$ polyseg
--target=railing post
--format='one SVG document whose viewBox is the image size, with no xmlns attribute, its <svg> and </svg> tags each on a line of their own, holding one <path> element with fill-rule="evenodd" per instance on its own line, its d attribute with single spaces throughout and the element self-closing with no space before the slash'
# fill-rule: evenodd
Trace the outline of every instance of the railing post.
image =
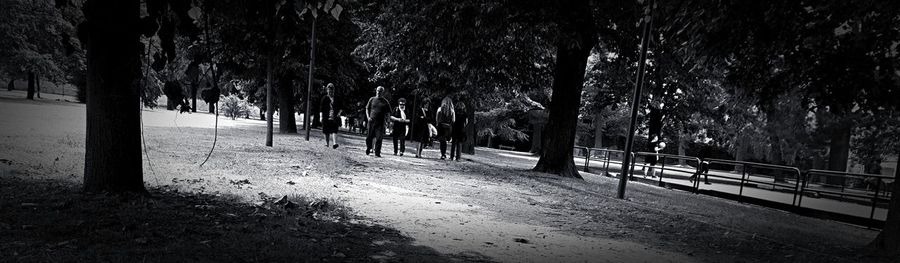
<svg viewBox="0 0 900 263">
<path fill-rule="evenodd" d="M 584 172 L 589 172 L 589 161 L 591 154 L 591 148 L 585 148 L 586 150 L 585 162 L 584 167 Z"/>
<path fill-rule="evenodd" d="M 879 190 L 880 190 L 881 178 L 875 178 L 877 179 L 875 188 L 875 192 L 874 196 L 872 200 L 872 206 L 870 214 L 870 219 L 874 219 L 874 212 L 875 212 L 878 200 Z"/>
<path fill-rule="evenodd" d="M 609 176 L 607 175 L 609 175 L 608 171 L 609 167 L 610 160 L 611 161 L 609 149 L 605 151 L 606 158 L 605 167 L 604 166 L 605 175 Z"/>
<path fill-rule="evenodd" d="M 795 168 L 797 175 L 795 178 L 796 184 L 795 182 L 794 195 L 792 201 L 792 205 L 796 206 L 796 204 L 798 192 L 800 189 L 801 173 L 799 169 Z"/>
</svg>

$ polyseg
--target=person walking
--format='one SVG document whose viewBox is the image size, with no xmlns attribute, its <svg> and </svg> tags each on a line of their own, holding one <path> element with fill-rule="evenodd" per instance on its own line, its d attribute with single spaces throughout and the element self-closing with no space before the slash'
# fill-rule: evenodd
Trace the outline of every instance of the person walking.
<svg viewBox="0 0 900 263">
<path fill-rule="evenodd" d="M 659 153 L 666 147 L 666 143 L 661 140 L 658 136 L 654 136 L 650 143 L 652 150 L 654 154 L 646 157 L 647 165 L 647 171 L 644 176 L 648 175 L 654 178 L 656 177 L 655 170 L 656 166 L 659 161 Z"/>
<path fill-rule="evenodd" d="M 405 98 L 400 98 L 398 101 L 398 106 L 393 112 L 390 118 L 393 122 L 393 131 L 392 131 L 394 155 L 398 155 L 398 149 L 399 151 L 399 155 L 403 156 L 405 149 L 405 145 L 406 137 L 409 132 L 409 128 L 407 126 L 409 125 L 410 121 L 407 114 L 406 107 L 406 102 Z"/>
<path fill-rule="evenodd" d="M 334 83 L 329 83 L 326 87 L 326 96 L 323 97 L 320 104 L 320 118 L 322 121 L 322 131 L 326 140 L 326 147 L 332 147 L 336 150 L 339 146 L 337 140 L 337 131 L 341 125 L 341 121 L 340 117 L 343 112 L 338 101 L 336 99 L 334 93 Z"/>
<path fill-rule="evenodd" d="M 431 125 L 432 121 L 429 116 L 428 109 L 430 105 L 430 101 L 426 100 L 416 106 L 419 108 L 415 110 L 415 118 L 413 122 L 413 136 L 418 142 L 418 144 L 415 157 L 419 158 L 423 158 L 422 152 L 424 148 L 427 144 L 430 139 L 430 135 L 429 126 Z"/>
<path fill-rule="evenodd" d="M 443 99 L 436 113 L 437 131 L 438 129 L 437 137 L 440 144 L 441 160 L 446 159 L 447 143 L 451 138 L 450 138 L 452 131 L 452 126 L 456 118 L 454 107 L 452 101 L 449 96 Z"/>
<path fill-rule="evenodd" d="M 368 100 L 366 107 L 366 114 L 368 121 L 366 144 L 366 155 L 368 155 L 374 150 L 376 157 L 381 157 L 381 152 L 382 142 L 385 131 L 385 124 L 390 113 L 391 108 L 389 102 L 383 97 L 384 89 L 383 85 L 376 88 L 376 95 Z"/>
<path fill-rule="evenodd" d="M 704 174 L 704 183 L 708 185 L 711 184 L 708 180 L 709 165 L 710 163 L 708 159 L 710 158 L 709 146 L 703 145 L 697 156 L 699 160 L 700 159 L 698 171 L 693 174 L 689 179 L 690 182 L 693 183 L 695 179 L 698 179 L 700 174 Z"/>
<path fill-rule="evenodd" d="M 451 136 L 452 144 L 450 152 L 450 159 L 453 160 L 459 161 L 461 157 L 461 151 L 462 145 L 466 140 L 466 133 L 465 128 L 468 123 L 468 117 L 466 113 L 466 107 L 464 103 L 458 103 L 458 110 L 455 111 L 455 119 L 453 123 L 452 131 Z"/>
</svg>

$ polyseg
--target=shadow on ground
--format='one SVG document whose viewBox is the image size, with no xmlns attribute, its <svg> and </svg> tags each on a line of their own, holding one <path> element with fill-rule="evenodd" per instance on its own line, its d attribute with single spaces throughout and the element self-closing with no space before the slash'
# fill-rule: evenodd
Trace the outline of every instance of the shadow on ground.
<svg viewBox="0 0 900 263">
<path fill-rule="evenodd" d="M 150 189 L 150 196 L 91 194 L 81 193 L 78 185 L 57 181 L 24 179 L 5 175 L 0 178 L 0 258 L 17 262 L 136 262 L 304 262 L 311 261 L 360 262 L 364 261 L 419 262 L 485 261 L 480 255 L 443 255 L 427 247 L 411 245 L 413 240 L 388 227 L 362 223 L 348 216 L 347 211 L 325 201 L 309 201 L 296 198 L 277 198 L 261 195 L 260 201 L 252 205 L 236 202 L 235 198 L 179 192 L 165 188 Z"/>
</svg>

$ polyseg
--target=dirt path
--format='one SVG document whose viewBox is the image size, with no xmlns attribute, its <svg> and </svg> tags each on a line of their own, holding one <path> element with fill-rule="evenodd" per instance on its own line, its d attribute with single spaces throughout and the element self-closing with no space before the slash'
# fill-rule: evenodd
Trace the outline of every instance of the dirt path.
<svg viewBox="0 0 900 263">
<path fill-rule="evenodd" d="M 146 144 L 145 181 L 150 186 L 168 186 L 199 193 L 236 196 L 248 203 L 258 202 L 260 193 L 272 196 L 286 195 L 328 200 L 344 205 L 370 222 L 387 225 L 412 238 L 415 245 L 430 247 L 441 253 L 472 261 L 533 262 L 635 262 L 752 261 L 785 262 L 801 261 L 842 262 L 868 260 L 857 253 L 877 232 L 833 222 L 796 216 L 779 211 L 635 183 L 629 184 L 628 200 L 613 199 L 616 182 L 608 178 L 586 174 L 584 181 L 556 177 L 527 171 L 537 159 L 527 154 L 484 149 L 460 163 L 434 159 L 440 155 L 432 149 L 426 150 L 427 159 L 393 156 L 387 151 L 382 159 L 364 155 L 362 137 L 346 135 L 339 150 L 327 149 L 316 131 L 311 142 L 304 142 L 301 136 L 276 134 L 275 148 L 263 147 L 264 128 L 259 121 L 220 119 L 219 144 L 210 161 L 201 169 L 199 165 L 211 145 L 213 116 L 206 114 L 178 115 L 172 111 L 144 111 Z M 0 130 L 0 159 L 7 159 L 25 174 L 79 182 L 83 168 L 83 105 L 56 103 L 21 103 L 0 98 L 0 111 L 15 113 L 0 115 L 0 126 L 13 128 Z M 386 140 L 384 149 L 390 149 L 390 142 Z"/>
</svg>

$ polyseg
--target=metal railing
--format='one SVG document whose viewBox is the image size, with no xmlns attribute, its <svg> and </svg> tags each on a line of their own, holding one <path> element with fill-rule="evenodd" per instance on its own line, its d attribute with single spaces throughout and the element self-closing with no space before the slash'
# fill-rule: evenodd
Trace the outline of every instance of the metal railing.
<svg viewBox="0 0 900 263">
<path fill-rule="evenodd" d="M 647 152 L 636 152 L 635 157 L 641 156 L 648 157 L 656 157 L 659 168 L 658 184 L 662 185 L 664 181 L 667 162 L 672 160 L 679 161 L 683 160 L 686 163 L 693 163 L 697 165 L 687 169 L 681 166 L 669 166 L 669 171 L 676 171 L 684 173 L 688 173 L 692 175 L 700 173 L 700 159 L 696 157 L 676 155 Z M 652 166 L 646 162 L 641 162 L 640 164 L 636 161 L 631 163 L 631 174 L 633 175 L 637 165 L 643 168 L 652 168 L 647 171 L 649 172 L 656 169 L 656 166 Z M 657 177 L 654 171 L 650 175 L 653 177 Z"/>
<path fill-rule="evenodd" d="M 632 157 L 633 162 L 627 167 L 631 172 L 631 181 L 637 167 L 650 168 L 649 163 L 637 161 L 636 157 L 658 157 L 657 165 L 653 167 L 659 171 L 651 175 L 658 176 L 658 182 L 661 186 L 666 178 L 683 179 L 688 174 L 697 176 L 690 186 L 695 193 L 700 191 L 700 176 L 710 177 L 720 182 L 738 186 L 737 193 L 738 198 L 745 198 L 745 189 L 750 188 L 774 191 L 790 194 L 790 207 L 802 207 L 803 196 L 813 196 L 826 198 L 841 202 L 851 202 L 870 206 L 868 218 L 875 221 L 876 208 L 885 208 L 890 201 L 891 195 L 891 187 L 898 187 L 897 183 L 890 183 L 895 179 L 891 176 L 820 170 L 801 171 L 798 167 L 763 163 L 718 159 L 705 159 L 707 167 L 706 172 L 702 173 L 701 160 L 696 157 L 646 152 L 633 152 Z M 595 164 L 592 168 L 591 162 L 601 162 L 600 168 L 609 176 L 610 164 L 622 166 L 625 152 L 619 150 L 601 149 L 585 147 L 575 147 L 574 156 L 584 158 L 583 169 L 586 173 L 598 168 Z M 782 203 L 788 202 L 787 199 L 767 199 L 763 196 L 764 200 Z M 858 211 L 850 214 L 843 212 L 834 212 L 865 218 Z M 677 161 L 684 161 L 683 165 L 671 165 Z M 820 208 L 806 207 L 806 209 L 825 211 Z M 714 166 L 718 168 L 711 173 L 709 168 Z M 727 166 L 734 169 L 720 169 Z M 623 172 L 627 168 L 621 167 Z"/>
<path fill-rule="evenodd" d="M 583 147 L 575 147 L 575 151 L 574 156 L 584 158 L 583 171 L 590 172 L 590 164 L 591 160 L 603 160 L 603 166 L 604 174 L 609 174 L 609 167 L 610 163 L 617 163 L 621 167 L 623 164 L 624 151 L 618 150 L 603 149 Z M 614 159 L 614 156 L 618 156 L 618 159 Z M 635 155 L 632 152 L 632 157 Z M 624 171 L 623 167 L 622 171 Z"/>
<path fill-rule="evenodd" d="M 774 190 L 778 190 L 778 188 L 790 189 L 793 195 L 792 200 L 792 205 L 796 205 L 801 188 L 801 182 L 803 179 L 800 169 L 795 167 L 751 162 L 730 160 L 716 159 L 707 159 L 711 165 L 716 164 L 732 166 L 736 168 L 740 167 L 741 175 L 739 182 L 739 191 L 738 195 L 742 198 L 744 187 L 750 183 L 760 185 L 770 186 Z M 768 173 L 754 173 L 760 170 L 765 170 L 776 171 L 775 175 Z M 793 185 L 791 186 L 785 173 L 793 176 Z M 711 175 L 714 177 L 734 179 L 726 176 Z"/>
<path fill-rule="evenodd" d="M 874 174 L 870 174 L 854 173 L 813 169 L 806 172 L 803 185 L 800 190 L 800 199 L 801 203 L 805 193 L 815 193 L 816 195 L 825 196 L 830 195 L 842 200 L 849 200 L 866 202 L 870 202 L 871 207 L 869 217 L 870 219 L 874 219 L 874 215 L 879 202 L 886 204 L 890 203 L 891 193 L 887 186 L 886 180 L 894 180 L 895 178 L 889 176 Z M 838 179 L 839 184 L 829 182 L 828 178 Z M 826 178 L 825 183 L 822 183 L 821 177 Z M 796 206 L 801 206 L 800 202 Z"/>
</svg>

